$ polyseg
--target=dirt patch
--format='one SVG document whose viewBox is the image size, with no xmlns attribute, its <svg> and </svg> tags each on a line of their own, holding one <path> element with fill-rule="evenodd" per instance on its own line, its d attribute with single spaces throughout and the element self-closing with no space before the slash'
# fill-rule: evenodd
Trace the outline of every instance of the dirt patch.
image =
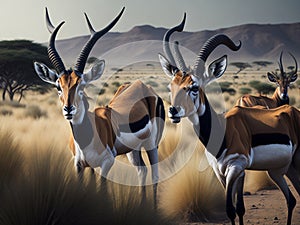
<svg viewBox="0 0 300 225">
<path fill-rule="evenodd" d="M 245 195 L 244 198 L 245 203 L 246 211 L 244 218 L 244 223 L 250 225 L 259 224 L 261 225 L 286 224 L 287 212 L 287 208 L 285 200 L 283 194 L 279 190 L 276 189 L 272 190 L 262 190 L 255 193 L 251 193 L 251 195 Z M 300 198 L 296 191 L 290 186 L 291 189 L 297 201 L 297 204 L 294 210 L 293 215 L 292 224 L 299 225 L 300 223 Z M 185 223 L 182 225 L 207 225 L 218 224 L 227 225 L 232 224 L 228 221 L 221 221 L 217 223 Z M 236 218 L 236 223 L 238 220 Z"/>
</svg>

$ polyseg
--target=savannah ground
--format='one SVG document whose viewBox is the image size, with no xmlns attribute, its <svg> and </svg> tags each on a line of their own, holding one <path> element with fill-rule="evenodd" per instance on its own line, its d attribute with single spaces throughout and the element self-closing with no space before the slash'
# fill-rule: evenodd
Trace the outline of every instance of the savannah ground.
<svg viewBox="0 0 300 225">
<path fill-rule="evenodd" d="M 159 189 L 158 193 L 159 203 L 157 212 L 152 209 L 151 188 L 147 188 L 148 196 L 147 201 L 142 203 L 138 193 L 138 187 L 131 187 L 108 182 L 108 190 L 102 190 L 100 184 L 95 185 L 86 170 L 86 181 L 84 186 L 77 183 L 71 153 L 67 147 L 70 133 L 69 124 L 62 116 L 56 90 L 52 89 L 47 94 L 40 94 L 36 92 L 27 92 L 25 98 L 21 103 L 1 102 L 0 114 L 0 194 L 1 198 L 0 213 L 0 224 L 190 224 L 229 224 L 226 216 L 224 190 L 217 180 L 204 155 L 203 147 L 197 138 L 188 122 L 184 120 L 182 124 L 177 125 L 171 124 L 167 118 L 166 127 L 159 149 L 159 160 L 166 162 L 160 170 L 161 177 L 165 179 L 159 183 Z M 244 219 L 246 224 L 285 224 L 287 211 L 285 201 L 283 196 L 268 179 L 264 172 L 247 172 L 245 190 L 248 194 L 244 196 L 246 211 Z M 152 86 L 163 98 L 167 106 L 168 96 L 167 84 L 169 80 L 161 71 L 159 65 L 147 64 L 121 69 L 112 77 L 106 79 L 105 83 L 96 83 L 88 88 L 87 93 L 90 97 L 91 108 L 99 104 L 107 104 L 117 87 L 124 82 L 139 79 Z M 209 93 L 209 97 L 218 112 L 222 113 L 231 108 L 240 95 L 239 90 L 243 87 L 249 87 L 248 83 L 252 80 L 258 80 L 262 82 L 268 82 L 264 76 L 266 71 L 250 70 L 233 79 L 233 68 L 218 81 L 222 82 L 230 82 L 230 88 L 236 89 L 236 93 Z M 126 180 L 136 180 L 136 171 L 131 169 L 119 171 L 114 166 L 111 172 L 112 177 L 119 177 Z M 300 107 L 299 90 L 296 83 L 289 92 L 294 106 Z M 300 224 L 300 198 L 291 186 L 298 203 L 294 211 L 293 224 Z M 125 157 L 118 157 L 117 160 L 126 164 L 128 163 Z M 252 94 L 257 94 L 252 88 Z"/>
</svg>

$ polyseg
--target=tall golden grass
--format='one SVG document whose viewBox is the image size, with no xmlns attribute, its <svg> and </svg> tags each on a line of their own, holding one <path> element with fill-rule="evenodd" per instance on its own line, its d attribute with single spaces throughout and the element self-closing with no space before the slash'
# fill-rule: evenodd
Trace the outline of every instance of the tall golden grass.
<svg viewBox="0 0 300 225">
<path fill-rule="evenodd" d="M 197 170 L 199 153 L 193 153 L 194 149 L 183 148 L 190 145 L 194 138 L 183 138 L 181 129 L 168 123 L 164 139 L 159 148 L 159 156 L 161 161 L 168 160 L 164 171 L 159 171 L 162 175 L 167 172 L 172 176 L 166 181 L 159 184 L 159 203 L 157 212 L 153 209 L 151 187 L 147 187 L 147 199 L 145 203 L 140 200 L 139 187 L 134 187 L 108 182 L 108 192 L 103 192 L 101 188 L 97 189 L 89 183 L 89 179 L 84 187 L 77 182 L 71 153 L 67 146 L 69 140 L 70 130 L 69 125 L 59 113 L 60 108 L 56 105 L 47 107 L 52 95 L 45 104 L 40 101 L 39 107 L 47 109 L 47 117 L 28 117 L 23 115 L 27 107 L 21 107 L 7 106 L 13 111 L 12 115 L 0 115 L 1 128 L 0 133 L 0 161 L 3 173 L 0 173 L 2 183 L 1 188 L 0 224 L 123 224 L 176 224 L 177 215 L 197 215 L 198 220 L 205 220 L 211 218 L 210 210 L 216 211 L 215 205 L 223 205 L 223 192 L 218 190 L 211 192 L 215 186 L 216 181 L 212 172 L 200 174 Z M 127 179 L 136 179 L 136 170 L 133 175 L 131 170 L 124 170 L 121 175 Z M 205 201 L 215 202 L 212 208 L 207 208 Z M 186 136 L 192 136 L 193 130 L 185 131 Z M 181 183 L 180 181 L 184 176 L 187 180 Z M 174 157 L 169 158 L 174 152 L 176 148 L 176 153 Z M 208 195 L 208 191 L 213 194 Z"/>
<path fill-rule="evenodd" d="M 1 200 L 0 211 L 0 224 L 91 224 L 174 224 L 174 221 L 167 219 L 154 210 L 150 201 L 141 202 L 136 194 L 136 188 L 121 186 L 114 184 L 108 183 L 108 192 L 103 189 L 98 190 L 91 184 L 83 185 L 78 182 L 74 173 L 73 164 L 70 160 L 70 154 L 63 148 L 54 145 L 34 145 L 26 152 L 21 147 L 14 144 L 13 137 L 5 134 L 1 133 L 0 137 L 1 173 L 1 183 L 0 196 Z"/>
<path fill-rule="evenodd" d="M 171 164 L 173 168 L 182 168 L 171 177 L 160 185 L 160 191 L 159 195 L 160 203 L 160 209 L 164 214 L 171 218 L 176 218 L 182 221 L 200 221 L 204 222 L 223 221 L 226 217 L 225 211 L 224 190 L 214 174 L 213 170 L 209 166 L 204 154 L 204 148 L 198 139 L 193 133 L 191 127 L 184 125 L 184 133 L 180 132 L 180 129 L 175 130 L 174 127 L 172 132 L 168 133 L 166 138 L 160 147 L 160 154 L 165 156 L 172 153 L 171 151 L 179 145 L 178 140 L 183 142 L 175 161 Z M 188 151 L 182 146 L 192 147 L 195 151 Z"/>
<path fill-rule="evenodd" d="M 74 170 L 72 156 L 67 146 L 69 140 L 70 130 L 68 122 L 62 117 L 56 93 L 51 93 L 40 96 L 34 93 L 28 94 L 23 104 L 11 103 L 1 103 L 0 120 L 0 195 L 1 199 L 0 212 L 0 224 L 159 224 L 175 224 L 179 221 L 202 221 L 219 222 L 226 219 L 225 208 L 224 190 L 206 161 L 203 148 L 190 126 L 176 126 L 167 122 L 163 140 L 159 147 L 159 160 L 165 162 L 165 166 L 159 171 L 161 176 L 166 178 L 159 184 L 158 199 L 159 203 L 157 212 L 152 208 L 151 187 L 147 187 L 147 202 L 142 202 L 138 193 L 140 188 L 108 182 L 108 192 L 98 189 L 87 179 L 86 185 L 82 186 L 77 181 Z M 263 172 L 251 172 L 246 175 L 245 190 L 253 192 L 271 185 Z M 119 175 L 125 180 L 136 179 L 136 172 L 134 169 L 121 171 L 112 170 L 112 177 Z M 236 96 L 226 96 L 225 109 L 229 109 L 235 102 Z M 292 90 L 290 95 L 297 96 L 299 90 Z M 295 105 L 299 104 L 299 98 L 295 96 Z M 123 158 L 119 157 L 120 162 L 126 162 Z M 221 112 L 224 106 L 219 105 Z"/>
</svg>

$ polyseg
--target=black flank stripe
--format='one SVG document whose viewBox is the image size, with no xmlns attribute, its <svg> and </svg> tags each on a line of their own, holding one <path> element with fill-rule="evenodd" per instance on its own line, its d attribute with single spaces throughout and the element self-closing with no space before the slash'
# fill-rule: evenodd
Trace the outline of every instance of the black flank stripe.
<svg viewBox="0 0 300 225">
<path fill-rule="evenodd" d="M 260 134 L 252 135 L 252 147 L 254 147 L 262 145 L 277 144 L 281 144 L 288 145 L 290 144 L 290 140 L 289 136 L 285 134 L 275 133 L 271 133 L 267 134 Z"/>
<path fill-rule="evenodd" d="M 120 132 L 129 133 L 134 133 L 144 128 L 149 121 L 150 120 L 149 115 L 145 115 L 141 120 L 128 124 L 130 125 L 126 124 L 123 124 L 119 125 Z"/>
<path fill-rule="evenodd" d="M 163 102 L 161 98 L 159 97 L 158 96 L 157 102 L 156 113 L 156 117 L 159 116 L 164 122 L 165 120 L 165 112 Z"/>
</svg>

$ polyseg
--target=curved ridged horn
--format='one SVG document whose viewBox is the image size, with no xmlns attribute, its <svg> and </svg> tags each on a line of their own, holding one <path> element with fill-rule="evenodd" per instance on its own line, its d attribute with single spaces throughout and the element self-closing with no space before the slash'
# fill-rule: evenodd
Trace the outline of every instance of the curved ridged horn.
<svg viewBox="0 0 300 225">
<path fill-rule="evenodd" d="M 74 70 L 79 71 L 77 72 L 83 73 L 84 68 L 89 55 L 93 47 L 99 38 L 100 38 L 105 34 L 111 29 L 113 28 L 113 27 L 118 21 L 122 15 L 125 9 L 125 7 L 123 7 L 121 11 L 115 19 L 108 25 L 103 29 L 97 32 L 94 30 L 89 20 L 87 15 L 85 14 L 86 19 L 89 29 L 91 33 L 91 37 L 90 38 L 81 51 L 76 63 Z"/>
<path fill-rule="evenodd" d="M 297 61 L 295 57 L 289 52 L 289 53 L 294 60 L 295 62 L 295 71 L 294 71 L 290 74 L 296 74 L 298 69 Z"/>
<path fill-rule="evenodd" d="M 182 55 L 179 49 L 179 42 L 177 41 L 175 41 L 174 50 L 176 61 L 180 70 L 184 72 L 187 72 L 188 70 L 188 69 L 185 63 Z"/>
<path fill-rule="evenodd" d="M 186 17 L 186 13 L 184 13 L 184 17 L 181 23 L 178 25 L 168 30 L 164 36 L 163 41 L 163 49 L 167 57 L 171 64 L 175 66 L 176 64 L 176 63 L 173 56 L 171 51 L 170 48 L 169 42 L 171 34 L 175 32 L 175 31 L 180 32 L 182 32 L 185 24 Z"/>
<path fill-rule="evenodd" d="M 207 58 L 216 47 L 222 44 L 226 46 L 232 50 L 235 51 L 239 50 L 241 46 L 241 41 L 239 41 L 239 45 L 235 45 L 235 43 L 227 36 L 223 34 L 218 34 L 216 35 L 215 35 L 206 41 L 199 53 L 194 67 L 195 74 L 198 74 L 198 66 L 200 63 L 200 61 L 205 62 L 206 62 Z"/>
<path fill-rule="evenodd" d="M 55 47 L 55 39 L 58 32 L 58 31 L 65 22 L 63 21 L 55 28 L 51 22 L 48 12 L 47 7 L 46 9 L 46 21 L 47 27 L 49 31 L 51 34 L 47 51 L 48 52 L 48 56 L 52 64 L 59 74 L 65 71 L 65 67 L 62 60 L 59 55 Z"/>
<path fill-rule="evenodd" d="M 283 65 L 282 60 L 283 51 L 282 50 L 279 58 L 278 66 L 279 64 L 280 74 L 281 76 L 285 76 L 284 69 Z"/>
</svg>

